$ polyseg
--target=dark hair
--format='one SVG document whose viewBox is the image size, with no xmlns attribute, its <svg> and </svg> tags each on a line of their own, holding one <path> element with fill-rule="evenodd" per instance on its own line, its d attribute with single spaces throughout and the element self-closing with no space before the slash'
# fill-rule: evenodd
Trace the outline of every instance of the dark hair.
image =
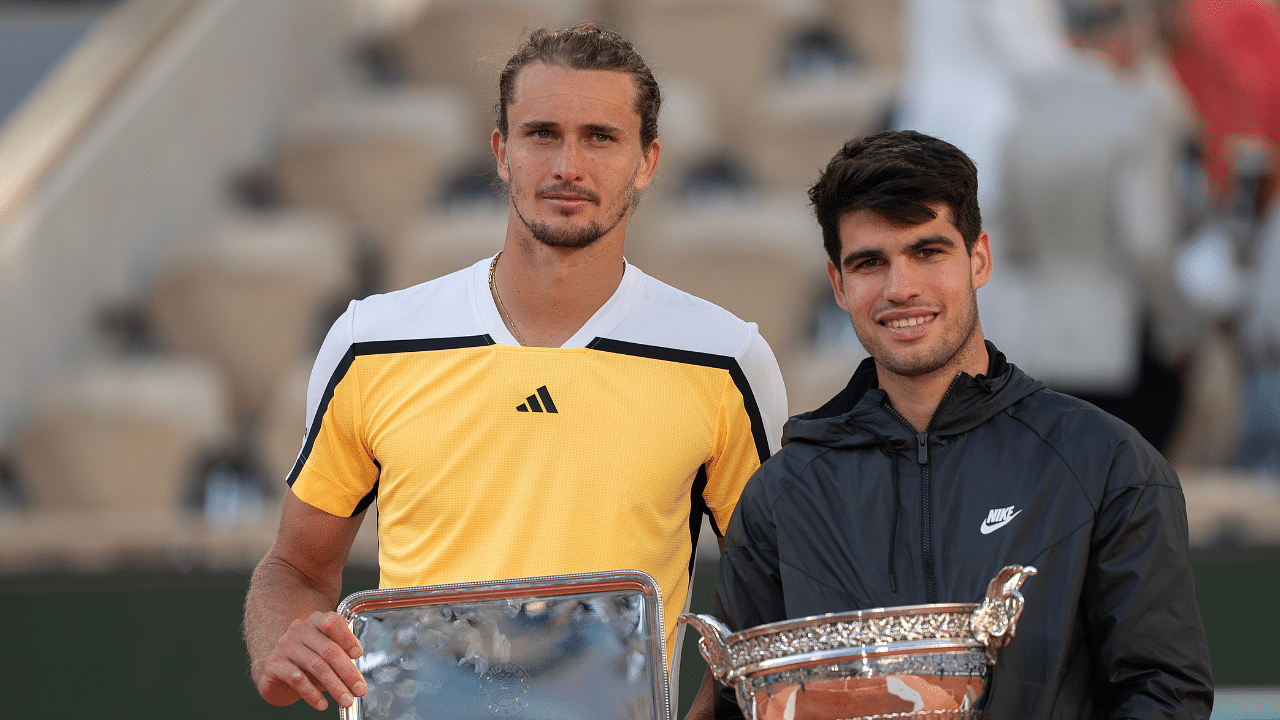
<svg viewBox="0 0 1280 720">
<path fill-rule="evenodd" d="M 940 202 L 950 207 L 953 223 L 962 236 L 967 251 L 971 252 L 981 231 L 981 218 L 977 198 L 977 170 L 972 160 L 954 145 L 929 135 L 907 130 L 881 132 L 850 141 L 833 157 L 809 192 L 828 256 L 838 267 L 841 247 L 838 229 L 840 218 L 851 211 L 868 210 L 895 224 L 909 226 L 925 223 L 938 216 L 928 205 Z"/>
<path fill-rule="evenodd" d="M 640 143 L 646 151 L 657 137 L 657 121 L 661 105 L 661 92 L 652 72 L 628 40 L 612 30 L 602 29 L 591 23 L 585 23 L 555 31 L 544 29 L 533 30 L 526 42 L 509 60 L 500 74 L 497 109 L 497 127 L 505 139 L 508 132 L 507 107 L 512 102 L 518 73 L 532 61 L 579 70 L 602 70 L 622 72 L 631 75 L 636 90 L 635 109 L 641 118 Z"/>
</svg>

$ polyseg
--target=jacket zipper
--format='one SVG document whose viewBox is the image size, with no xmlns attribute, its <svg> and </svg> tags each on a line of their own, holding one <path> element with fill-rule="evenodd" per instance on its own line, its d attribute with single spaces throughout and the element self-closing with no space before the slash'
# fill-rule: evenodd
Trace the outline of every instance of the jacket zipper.
<svg viewBox="0 0 1280 720">
<path fill-rule="evenodd" d="M 928 436 L 938 412 L 954 389 L 962 373 L 957 373 L 941 399 L 924 432 L 914 433 L 914 427 L 894 409 L 886 398 L 884 405 L 890 414 L 916 435 L 917 461 L 921 468 L 921 549 L 928 603 L 937 603 L 936 576 L 932 543 L 932 495 Z"/>
<path fill-rule="evenodd" d="M 937 602 L 934 559 L 932 545 L 931 478 L 928 449 L 928 431 L 917 434 L 918 460 L 921 466 L 922 479 L 921 486 L 922 520 L 922 536 L 921 545 L 928 602 L 933 603 Z"/>
</svg>

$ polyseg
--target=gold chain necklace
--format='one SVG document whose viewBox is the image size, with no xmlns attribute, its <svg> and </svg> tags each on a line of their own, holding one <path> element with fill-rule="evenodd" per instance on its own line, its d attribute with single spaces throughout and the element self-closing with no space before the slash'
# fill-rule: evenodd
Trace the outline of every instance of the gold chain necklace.
<svg viewBox="0 0 1280 720">
<path fill-rule="evenodd" d="M 525 346 L 525 343 L 515 326 L 506 309 L 496 285 L 495 279 L 496 265 L 502 253 L 501 250 L 494 258 L 490 266 L 488 276 L 488 281 L 491 292 L 494 297 L 502 319 L 514 337 L 521 346 Z"/>
</svg>

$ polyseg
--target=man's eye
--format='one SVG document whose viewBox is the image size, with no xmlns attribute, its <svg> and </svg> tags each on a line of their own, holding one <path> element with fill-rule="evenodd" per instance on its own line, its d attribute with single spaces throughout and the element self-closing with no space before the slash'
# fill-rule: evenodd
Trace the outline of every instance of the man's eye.
<svg viewBox="0 0 1280 720">
<path fill-rule="evenodd" d="M 612 136 L 602 133 L 596 133 L 593 138 L 598 142 L 604 143 L 612 140 Z"/>
</svg>

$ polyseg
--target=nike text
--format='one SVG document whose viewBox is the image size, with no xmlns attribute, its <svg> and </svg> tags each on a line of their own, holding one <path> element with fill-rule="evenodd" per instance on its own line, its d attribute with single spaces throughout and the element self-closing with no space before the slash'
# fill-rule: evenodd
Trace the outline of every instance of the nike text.
<svg viewBox="0 0 1280 720">
<path fill-rule="evenodd" d="M 990 509 L 988 516 L 982 523 L 980 530 L 982 534 L 989 534 L 1005 525 L 1023 511 L 1014 511 L 1015 505 L 1003 508 Z"/>
</svg>

